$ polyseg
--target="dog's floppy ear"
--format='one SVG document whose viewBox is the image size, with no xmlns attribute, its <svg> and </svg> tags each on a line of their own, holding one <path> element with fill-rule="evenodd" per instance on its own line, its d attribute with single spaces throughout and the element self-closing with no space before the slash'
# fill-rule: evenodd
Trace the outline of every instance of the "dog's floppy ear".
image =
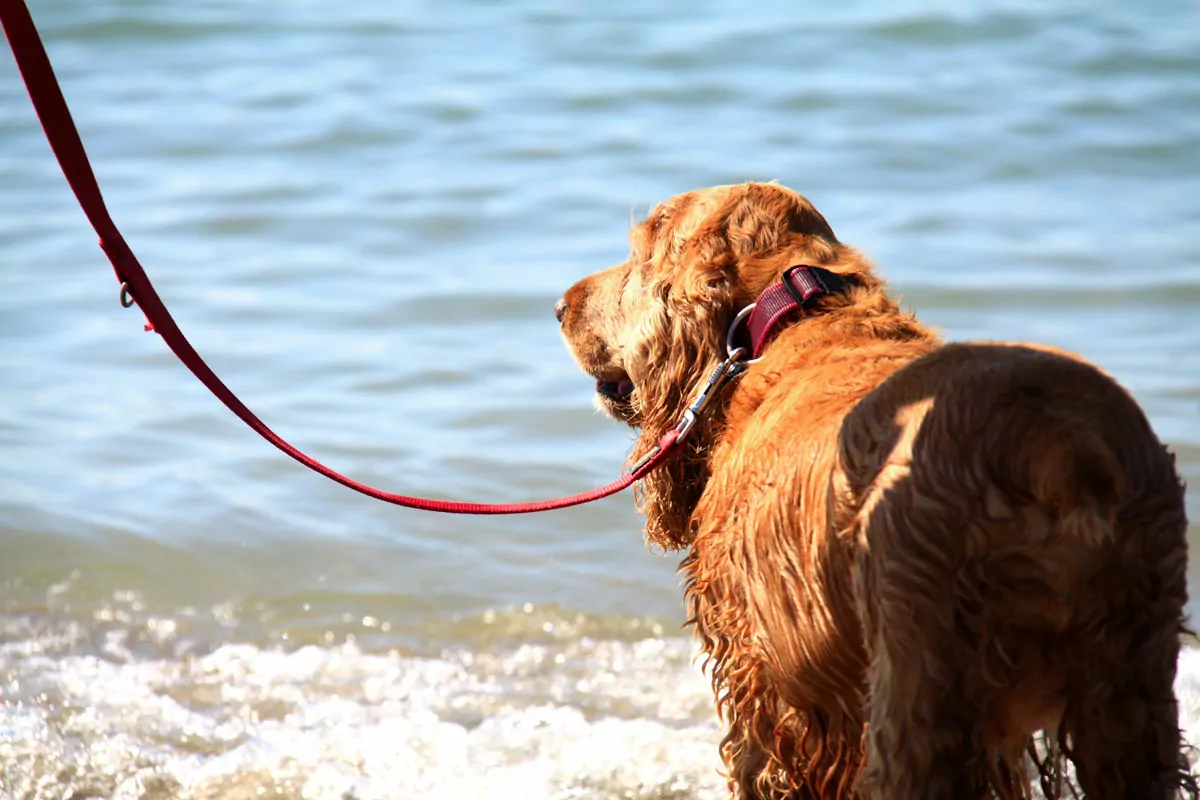
<svg viewBox="0 0 1200 800">
<path fill-rule="evenodd" d="M 837 240 L 827 222 L 805 198 L 778 185 L 752 183 L 730 188 L 723 201 L 698 220 L 683 213 L 673 222 L 652 221 L 639 232 L 645 255 L 642 263 L 645 312 L 632 338 L 628 362 L 636 389 L 633 400 L 642 431 L 630 457 L 631 464 L 646 456 L 665 433 L 678 424 L 685 410 L 726 353 L 726 336 L 734 315 L 780 274 L 792 258 L 819 253 L 818 262 L 831 260 Z M 711 402 L 709 416 L 694 428 L 680 455 L 643 478 L 638 491 L 639 508 L 645 514 L 647 539 L 666 549 L 679 549 L 691 543 L 690 516 L 708 478 L 707 458 L 723 413 L 724 397 Z"/>
<path fill-rule="evenodd" d="M 666 432 L 675 427 L 724 354 L 726 332 L 735 312 L 733 278 L 736 259 L 721 229 L 690 236 L 676 254 L 662 253 L 655 256 L 675 264 L 647 264 L 646 303 L 650 310 L 643 318 L 630 363 L 636 370 L 632 375 L 637 389 L 633 398 L 642 431 L 630 456 L 631 464 L 646 455 Z M 666 549 L 679 549 L 690 544 L 689 518 L 708 476 L 707 453 L 714 437 L 710 424 L 696 425 L 678 456 L 643 478 L 637 490 L 639 505 L 646 518 L 646 535 L 650 542 Z"/>
</svg>

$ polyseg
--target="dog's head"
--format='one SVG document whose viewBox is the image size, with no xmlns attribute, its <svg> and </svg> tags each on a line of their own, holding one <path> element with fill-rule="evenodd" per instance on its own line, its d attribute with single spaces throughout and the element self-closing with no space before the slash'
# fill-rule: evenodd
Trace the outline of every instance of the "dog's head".
<svg viewBox="0 0 1200 800">
<path fill-rule="evenodd" d="M 663 434 L 675 426 L 705 379 L 725 355 L 726 334 L 735 315 L 789 267 L 798 263 L 831 265 L 843 249 L 825 219 L 804 197 L 777 184 L 748 184 L 703 189 L 677 196 L 659 205 L 631 232 L 631 255 L 626 261 L 583 279 L 570 288 L 555 307 L 567 345 L 582 368 L 596 380 L 596 404 L 602 412 L 642 430 L 630 458 L 634 462 L 649 452 Z M 638 500 L 647 520 L 646 534 L 654 543 L 673 550 L 690 542 L 688 519 L 708 474 L 705 459 L 712 442 L 711 421 L 692 434 L 682 455 L 644 478 Z"/>
</svg>

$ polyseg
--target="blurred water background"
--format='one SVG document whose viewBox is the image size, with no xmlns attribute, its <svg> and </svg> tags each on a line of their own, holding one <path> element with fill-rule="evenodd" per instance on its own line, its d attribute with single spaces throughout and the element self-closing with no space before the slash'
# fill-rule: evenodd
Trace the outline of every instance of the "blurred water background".
<svg viewBox="0 0 1200 800">
<path fill-rule="evenodd" d="M 590 410 L 592 387 L 560 345 L 552 303 L 573 280 L 624 258 L 628 224 L 666 196 L 711 184 L 776 179 L 810 196 L 844 240 L 867 250 L 920 317 L 952 337 L 1036 340 L 1076 350 L 1107 368 L 1137 395 L 1195 486 L 1200 478 L 1200 4 L 1159 0 L 1134 4 L 1005 0 L 815 4 L 500 2 L 33 0 L 32 7 L 115 217 L 186 333 L 224 379 L 279 433 L 348 475 L 389 490 L 487 502 L 542 498 L 589 488 L 617 475 L 631 437 Z M 681 798 L 720 797 L 716 719 L 683 622 L 675 559 L 645 552 L 629 494 L 555 514 L 504 518 L 444 517 L 385 506 L 315 476 L 267 446 L 220 406 L 118 300 L 112 274 L 45 144 L 10 57 L 0 58 L 0 797 L 21 798 Z M 1195 727 L 1200 665 L 1180 677 L 1189 727 Z"/>
</svg>

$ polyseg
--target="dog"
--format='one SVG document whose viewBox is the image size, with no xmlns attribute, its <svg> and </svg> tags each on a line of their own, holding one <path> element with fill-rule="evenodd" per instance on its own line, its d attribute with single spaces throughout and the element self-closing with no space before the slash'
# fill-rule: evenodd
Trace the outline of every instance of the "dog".
<svg viewBox="0 0 1200 800">
<path fill-rule="evenodd" d="M 806 264 L 841 288 L 818 294 L 767 341 L 760 355 L 714 397 L 672 459 L 640 479 L 636 496 L 650 544 L 686 553 L 681 564 L 686 602 L 727 731 L 720 748 L 733 798 L 1027 798 L 1037 783 L 1047 797 L 1061 796 L 1065 773 L 1090 798 L 1165 798 L 1196 790 L 1183 750 L 1173 683 L 1185 620 L 1187 547 L 1184 491 L 1173 460 L 1130 395 L 1100 369 L 1052 347 L 1002 343 L 948 343 L 900 307 L 865 256 L 842 242 L 808 199 L 778 184 L 747 183 L 684 193 L 657 206 L 632 231 L 629 259 L 575 283 L 555 305 L 563 336 L 578 365 L 595 379 L 598 409 L 640 431 L 629 461 L 644 464 L 725 358 L 736 316 L 793 267 Z"/>
</svg>

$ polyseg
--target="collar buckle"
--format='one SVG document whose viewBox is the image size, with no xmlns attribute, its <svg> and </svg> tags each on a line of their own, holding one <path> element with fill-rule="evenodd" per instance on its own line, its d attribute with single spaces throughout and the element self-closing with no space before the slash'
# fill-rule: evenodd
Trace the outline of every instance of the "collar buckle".
<svg viewBox="0 0 1200 800">
<path fill-rule="evenodd" d="M 809 299 L 820 294 L 829 294 L 842 289 L 842 281 L 836 274 L 819 268 L 805 265 L 799 265 L 788 268 L 783 274 L 781 282 L 784 287 L 797 305 L 802 308 Z M 830 287 L 831 281 L 837 281 L 838 285 L 836 289 Z"/>
</svg>

